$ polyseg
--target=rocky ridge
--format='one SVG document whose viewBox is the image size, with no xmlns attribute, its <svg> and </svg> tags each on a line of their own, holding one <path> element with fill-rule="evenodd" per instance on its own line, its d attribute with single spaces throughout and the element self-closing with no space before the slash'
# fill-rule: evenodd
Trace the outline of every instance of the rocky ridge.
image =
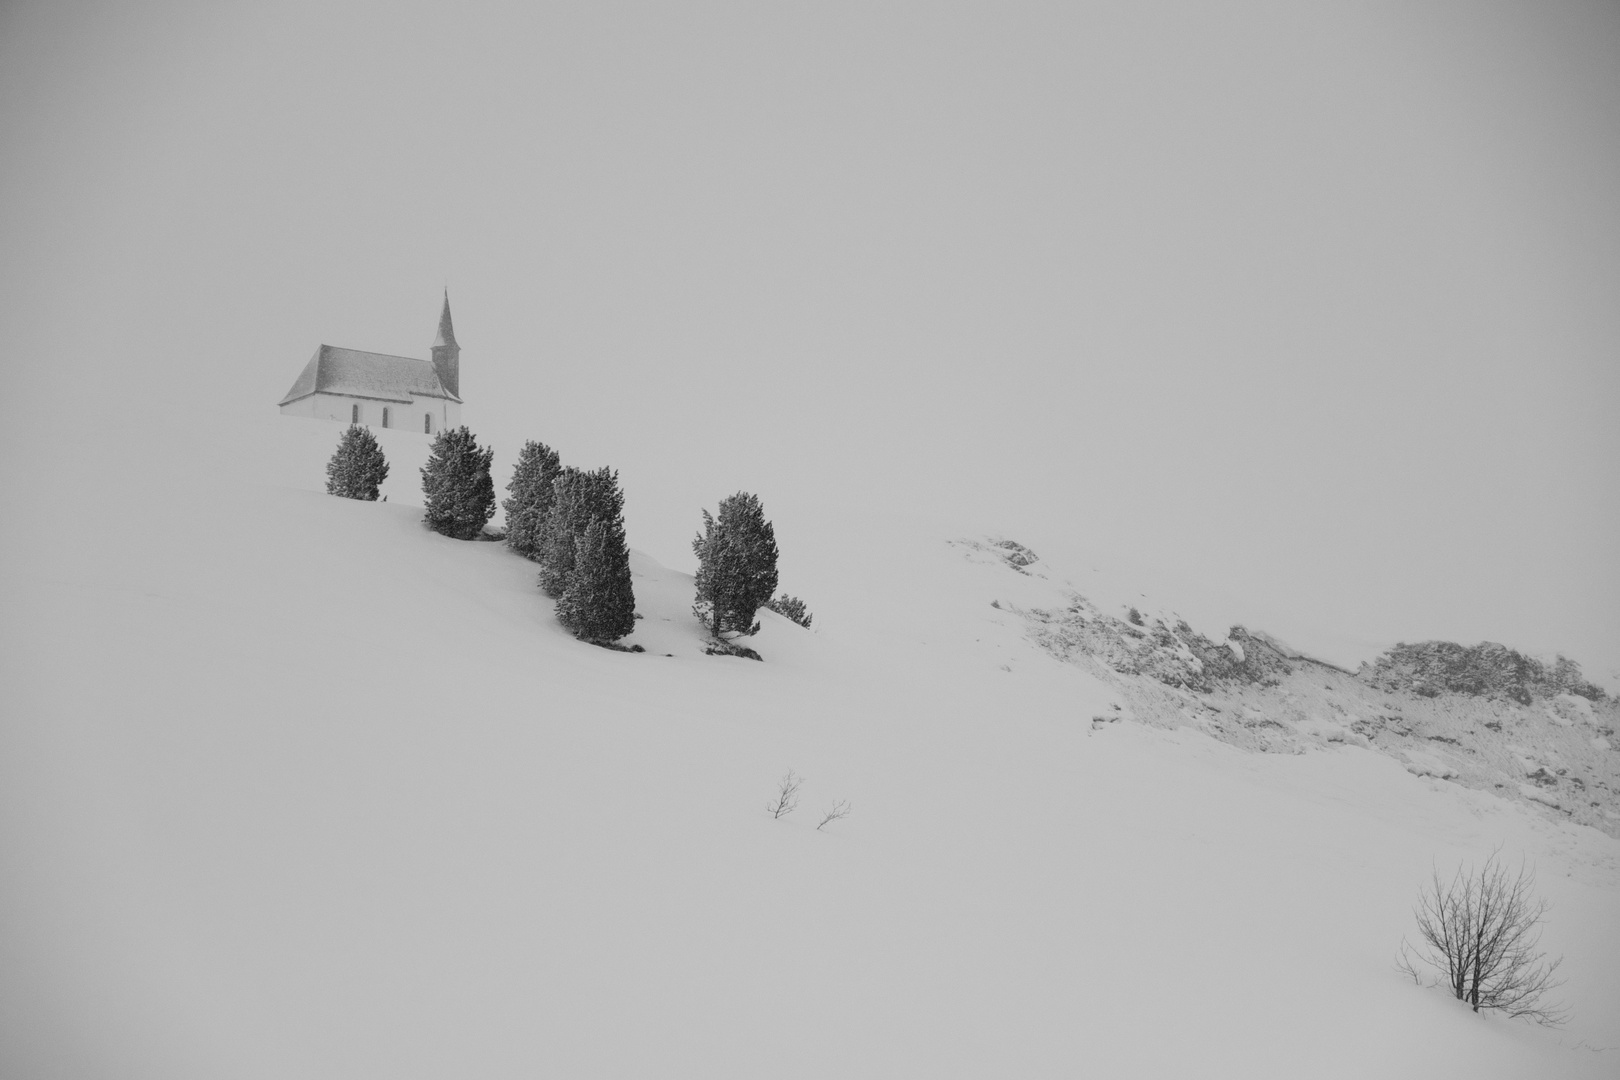
<svg viewBox="0 0 1620 1080">
<path fill-rule="evenodd" d="M 1446 641 L 1430 641 L 1417 644 L 1400 643 L 1361 669 L 1361 677 L 1371 685 L 1386 689 L 1403 690 L 1429 698 L 1447 692 L 1510 700 L 1522 705 L 1530 705 L 1534 700 L 1569 694 L 1599 703 L 1607 697 L 1603 689 L 1585 680 L 1577 663 L 1560 655 L 1550 666 L 1497 643 L 1485 642 L 1469 647 Z"/>
<path fill-rule="evenodd" d="M 992 604 L 1017 619 L 1029 640 L 1055 659 L 1083 667 L 1115 686 L 1126 704 L 1112 715 L 1092 718 L 1094 728 L 1126 718 L 1162 727 L 1194 726 L 1215 738 L 1253 752 L 1300 753 L 1339 747 L 1357 747 L 1392 756 L 1414 774 L 1484 790 L 1620 837 L 1620 704 L 1582 677 L 1578 665 L 1561 657 L 1549 665 L 1492 642 L 1467 647 L 1444 641 L 1397 645 L 1355 673 L 1310 657 L 1263 633 L 1232 625 L 1221 641 L 1199 633 L 1177 615 L 1105 612 L 1064 581 L 1053 581 L 1030 549 L 1011 540 L 958 540 L 952 544 L 973 562 L 996 562 L 1019 575 L 1042 578 L 1063 601 L 1059 606 L 1030 606 L 999 597 Z"/>
</svg>

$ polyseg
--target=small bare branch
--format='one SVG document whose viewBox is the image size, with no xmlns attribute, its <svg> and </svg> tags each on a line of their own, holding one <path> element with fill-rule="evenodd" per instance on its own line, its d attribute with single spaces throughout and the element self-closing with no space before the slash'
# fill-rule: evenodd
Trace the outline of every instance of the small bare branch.
<svg viewBox="0 0 1620 1080">
<path fill-rule="evenodd" d="M 1422 973 L 1418 966 L 1419 958 L 1414 955 L 1408 942 L 1404 938 L 1397 953 L 1395 964 L 1395 969 L 1412 978 L 1415 984 L 1423 985 Z"/>
<path fill-rule="evenodd" d="M 779 783 L 777 797 L 765 807 L 774 819 L 778 819 L 796 809 L 798 804 L 798 793 L 803 781 L 791 768 Z"/>
<path fill-rule="evenodd" d="M 844 818 L 850 813 L 851 806 L 848 800 L 840 800 L 834 803 L 832 807 L 821 820 L 815 828 L 819 831 L 831 822 Z"/>
</svg>

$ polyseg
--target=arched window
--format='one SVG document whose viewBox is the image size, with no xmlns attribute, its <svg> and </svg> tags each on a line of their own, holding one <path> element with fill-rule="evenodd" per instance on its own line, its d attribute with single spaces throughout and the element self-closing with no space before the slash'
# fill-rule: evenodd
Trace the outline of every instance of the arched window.
<svg viewBox="0 0 1620 1080">
<path fill-rule="evenodd" d="M 385 406 L 382 409 L 381 426 L 386 429 L 389 425 L 389 408 Z"/>
<path fill-rule="evenodd" d="M 351 416 L 351 423 L 356 425 L 360 423 L 360 406 L 356 403 L 352 405 Z"/>
<path fill-rule="evenodd" d="M 431 433 L 431 413 L 424 413 L 424 433 Z"/>
</svg>

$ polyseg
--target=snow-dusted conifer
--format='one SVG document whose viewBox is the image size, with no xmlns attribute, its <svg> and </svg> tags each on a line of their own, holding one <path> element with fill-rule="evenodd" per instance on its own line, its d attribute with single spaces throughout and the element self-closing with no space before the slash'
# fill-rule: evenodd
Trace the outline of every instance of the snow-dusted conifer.
<svg viewBox="0 0 1620 1080">
<path fill-rule="evenodd" d="M 509 497 L 501 503 L 505 512 L 506 541 L 511 550 L 532 559 L 537 558 L 540 528 L 555 498 L 554 481 L 562 470 L 558 452 L 539 442 L 529 441 L 522 447 L 508 487 Z"/>
<path fill-rule="evenodd" d="M 495 495 L 491 472 L 493 449 L 479 449 L 476 439 L 466 426 L 455 429 L 443 429 L 435 438 L 427 464 L 421 470 L 426 511 L 424 521 L 435 531 L 452 538 L 471 540 L 479 535 L 495 511 Z"/>
<path fill-rule="evenodd" d="M 352 425 L 343 432 L 334 454 L 327 464 L 327 493 L 342 497 L 370 501 L 378 500 L 380 484 L 386 479 L 389 470 L 385 457 L 372 433 L 366 428 L 359 425 Z"/>
<path fill-rule="evenodd" d="M 613 641 L 633 632 L 635 623 L 635 601 L 622 521 L 593 518 L 577 541 L 573 568 L 557 607 L 558 619 L 579 639 L 597 642 Z"/>
<path fill-rule="evenodd" d="M 590 472 L 565 466 L 553 482 L 554 496 L 552 504 L 537 530 L 534 558 L 541 563 L 540 583 L 547 596 L 562 598 L 574 567 L 577 541 L 584 533 L 593 519 L 622 523 L 623 496 L 618 486 L 616 472 L 606 467 Z"/>
<path fill-rule="evenodd" d="M 778 554 L 772 524 L 764 518 L 762 506 L 757 496 L 742 491 L 720 501 L 717 517 L 703 509 L 704 531 L 693 540 L 693 549 L 699 560 L 693 611 L 717 640 L 723 633 L 754 634 L 760 629 L 753 615 L 770 600 L 778 584 L 777 561 Z"/>
<path fill-rule="evenodd" d="M 784 593 L 780 596 L 767 602 L 765 606 L 805 628 L 810 628 L 814 616 L 808 611 L 805 601 Z"/>
</svg>

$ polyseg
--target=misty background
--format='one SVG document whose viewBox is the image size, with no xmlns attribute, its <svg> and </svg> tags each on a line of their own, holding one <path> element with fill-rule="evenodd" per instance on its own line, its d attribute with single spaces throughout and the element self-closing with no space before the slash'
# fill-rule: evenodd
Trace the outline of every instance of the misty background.
<svg viewBox="0 0 1620 1080">
<path fill-rule="evenodd" d="M 187 486 L 188 461 L 244 452 L 235 433 L 273 409 L 319 343 L 426 358 L 447 285 L 461 347 L 465 422 L 495 448 L 499 487 L 525 438 L 556 446 L 567 464 L 620 469 L 631 546 L 687 569 L 699 509 L 740 488 L 758 493 L 778 526 L 784 588 L 817 604 L 821 547 L 892 537 L 896 520 L 936 538 L 983 530 L 1135 574 L 1148 586 L 1350 661 L 1400 639 L 1496 640 L 1535 653 L 1565 652 L 1613 687 L 1620 664 L 1620 8 L 1611 3 L 1244 4 L 12 3 L 0 8 L 0 329 L 7 347 L 5 555 L 17 570 L 39 544 L 116 545 L 121 503 L 210 497 Z"/>
</svg>

